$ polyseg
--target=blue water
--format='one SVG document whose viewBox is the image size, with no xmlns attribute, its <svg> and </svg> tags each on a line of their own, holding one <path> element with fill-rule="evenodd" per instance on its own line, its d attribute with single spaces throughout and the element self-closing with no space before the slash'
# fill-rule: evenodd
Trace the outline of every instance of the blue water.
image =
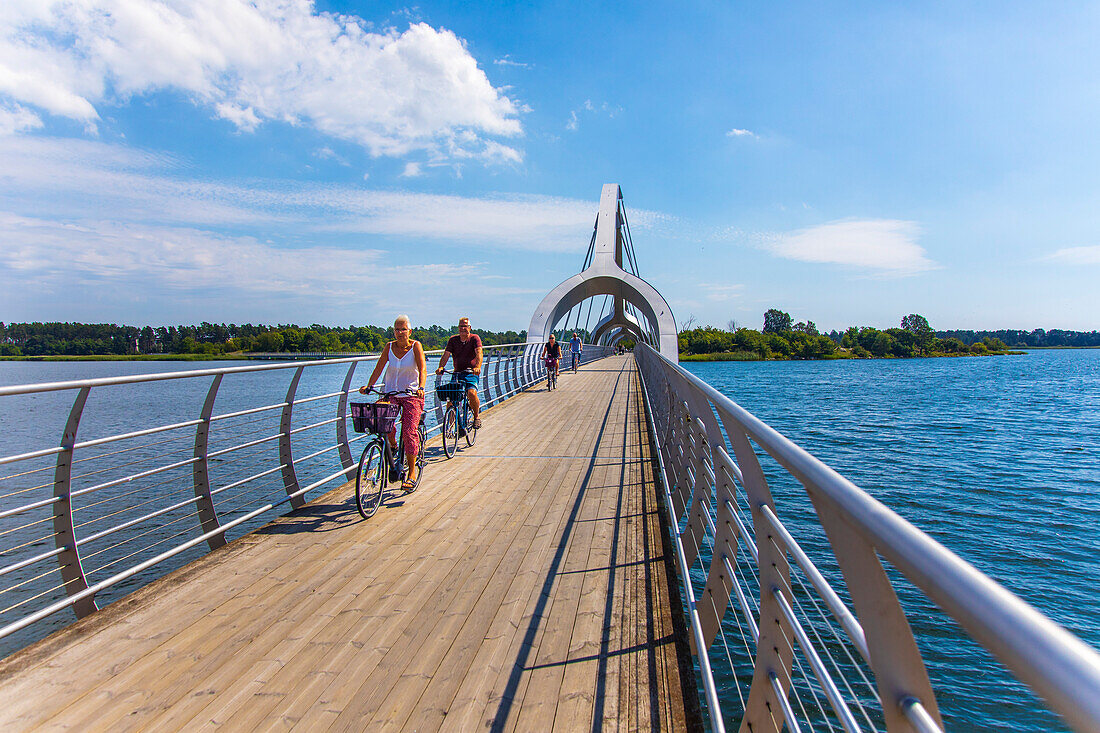
<svg viewBox="0 0 1100 733">
<path fill-rule="evenodd" d="M 1100 350 L 1033 351 L 1023 356 L 978 358 L 803 362 L 737 362 L 684 364 L 689 369 L 930 534 L 934 538 L 1095 647 L 1100 640 Z M 949 730 L 1064 730 L 1066 725 L 1044 707 L 915 591 L 903 587 L 899 592 L 922 651 Z M 776 470 L 768 470 L 778 506 L 795 526 L 809 526 L 806 495 Z"/>
</svg>

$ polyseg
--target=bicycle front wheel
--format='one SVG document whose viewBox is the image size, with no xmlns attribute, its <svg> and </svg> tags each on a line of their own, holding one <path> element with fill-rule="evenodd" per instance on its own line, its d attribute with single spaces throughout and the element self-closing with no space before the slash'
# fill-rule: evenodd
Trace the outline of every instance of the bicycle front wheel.
<svg viewBox="0 0 1100 733">
<path fill-rule="evenodd" d="M 465 426 L 465 439 L 468 446 L 474 446 L 476 439 L 476 434 L 477 430 L 474 426 L 474 420 L 472 414 L 472 410 L 467 402 L 463 407 L 464 415 L 463 423 Z"/>
<path fill-rule="evenodd" d="M 441 437 L 445 455 L 449 459 L 454 456 L 457 449 L 458 432 L 457 427 L 457 414 L 453 405 L 449 405 L 446 410 L 443 421 Z"/>
<path fill-rule="evenodd" d="M 371 442 L 364 450 L 359 463 L 356 478 L 356 502 L 358 510 L 365 519 L 371 518 L 377 512 L 386 484 L 385 469 L 381 447 L 377 442 Z"/>
</svg>

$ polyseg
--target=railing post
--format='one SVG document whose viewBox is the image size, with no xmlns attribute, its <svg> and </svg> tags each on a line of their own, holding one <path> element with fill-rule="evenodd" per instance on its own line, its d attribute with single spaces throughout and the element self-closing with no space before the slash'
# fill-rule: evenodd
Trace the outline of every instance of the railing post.
<svg viewBox="0 0 1100 733">
<path fill-rule="evenodd" d="M 285 491 L 290 498 L 291 506 L 295 509 L 305 505 L 305 498 L 299 495 L 294 495 L 299 488 L 294 465 L 291 438 L 291 426 L 293 405 L 299 381 L 305 367 L 300 365 L 295 371 L 289 386 L 280 421 L 279 456 Z"/>
<path fill-rule="evenodd" d="M 888 731 L 918 732 L 904 713 L 907 701 L 916 698 L 942 730 L 943 724 L 934 693 L 912 631 L 891 583 L 872 544 L 846 522 L 829 500 L 815 491 L 807 490 L 828 538 L 848 588 L 866 639 L 869 656 Z"/>
<path fill-rule="evenodd" d="M 687 466 L 689 458 L 687 425 L 690 418 L 686 403 L 680 402 L 673 415 L 665 441 L 668 453 L 667 464 L 672 476 L 672 503 L 673 521 L 678 525 L 690 501 L 691 489 Z"/>
<path fill-rule="evenodd" d="M 88 589 L 87 579 L 81 562 L 74 524 L 71 501 L 71 466 L 76 436 L 83 410 L 91 387 L 81 387 L 74 401 L 63 434 L 61 444 L 62 451 L 58 455 L 55 469 L 54 496 L 60 500 L 54 504 L 53 521 L 55 545 L 62 552 L 57 556 L 66 593 L 71 596 Z M 93 597 L 89 596 L 74 603 L 73 608 L 79 619 L 99 609 Z"/>
<path fill-rule="evenodd" d="M 503 396 L 500 374 L 502 366 L 502 358 L 504 354 L 503 349 L 498 349 L 495 353 L 497 358 L 496 358 L 494 366 L 494 381 L 496 392 L 496 400 L 501 400 Z"/>
<path fill-rule="evenodd" d="M 337 408 L 336 434 L 339 456 L 343 468 L 348 469 L 352 468 L 355 464 L 349 445 L 347 431 L 347 415 L 348 395 L 356 368 L 359 362 L 351 362 L 343 384 Z"/>
<path fill-rule="evenodd" d="M 738 562 L 737 553 L 739 542 L 739 533 L 731 513 L 736 510 L 736 485 L 733 478 L 735 473 L 733 461 L 721 446 L 716 446 L 713 452 L 715 461 L 716 497 L 715 537 L 712 557 L 705 586 L 701 598 L 706 600 L 697 603 L 703 636 L 709 647 L 717 635 L 737 579 L 731 576 L 727 569 L 736 567 Z"/>
<path fill-rule="evenodd" d="M 209 478 L 209 468 L 207 459 L 210 422 L 216 397 L 223 375 L 218 373 L 213 379 L 200 414 L 200 421 L 196 427 L 194 447 L 193 480 L 194 492 L 197 499 L 197 510 L 203 535 L 219 528 L 220 524 L 216 509 L 213 503 Z M 206 540 L 211 551 L 226 544 L 224 532 L 211 536 Z"/>
<path fill-rule="evenodd" d="M 763 518 L 761 508 L 766 505 L 775 513 L 775 505 L 758 459 L 745 433 L 732 421 L 723 419 L 735 454 L 751 509 L 758 560 L 760 602 L 758 628 L 757 655 L 754 664 L 754 672 L 741 731 L 750 729 L 754 731 L 777 730 L 774 712 L 788 704 L 786 698 L 780 701 L 779 694 L 787 695 L 790 689 L 794 638 L 792 629 L 775 597 L 776 591 L 793 604 L 793 599 L 789 599 L 790 573 L 786 553 L 779 550 L 770 533 L 770 524 Z"/>
<path fill-rule="evenodd" d="M 435 406 L 434 408 L 436 421 L 436 425 L 439 426 L 441 433 L 443 428 L 444 410 L 444 403 L 438 398 L 438 387 L 443 383 L 444 375 L 438 375 L 433 372 L 431 373 L 434 377 L 435 399 Z"/>
<path fill-rule="evenodd" d="M 707 524 L 705 519 L 711 504 L 711 487 L 714 482 L 709 462 L 710 448 L 702 422 L 697 418 L 689 418 L 687 423 L 689 450 L 688 460 L 690 465 L 691 483 L 691 511 L 683 533 L 686 537 L 684 549 L 688 564 L 692 565 L 702 548 Z"/>
<path fill-rule="evenodd" d="M 525 356 L 527 367 L 527 376 L 525 388 L 533 386 L 537 379 L 537 366 L 535 357 L 537 345 L 528 345 Z"/>
</svg>

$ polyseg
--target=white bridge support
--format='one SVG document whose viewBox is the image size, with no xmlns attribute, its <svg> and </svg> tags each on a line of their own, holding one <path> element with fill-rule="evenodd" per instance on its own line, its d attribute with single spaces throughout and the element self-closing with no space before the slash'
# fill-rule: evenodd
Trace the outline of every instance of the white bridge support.
<svg viewBox="0 0 1100 733">
<path fill-rule="evenodd" d="M 543 343 L 556 324 L 573 308 L 588 298 L 606 295 L 612 296 L 613 305 L 611 312 L 600 321 L 591 334 L 591 342 L 601 344 L 611 344 L 630 336 L 638 342 L 649 344 L 671 361 L 678 362 L 678 341 L 675 321 L 669 305 L 656 289 L 644 280 L 624 269 L 624 221 L 620 214 L 621 190 L 618 184 L 607 184 L 603 187 L 597 220 L 591 263 L 585 270 L 561 283 L 546 296 L 536 309 L 528 329 L 528 343 Z M 640 319 L 628 312 L 627 303 L 634 308 Z"/>
</svg>

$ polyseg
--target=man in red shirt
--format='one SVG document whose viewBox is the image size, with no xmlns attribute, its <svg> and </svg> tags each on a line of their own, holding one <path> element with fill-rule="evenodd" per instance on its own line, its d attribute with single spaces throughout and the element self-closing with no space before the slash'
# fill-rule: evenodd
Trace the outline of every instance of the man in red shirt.
<svg viewBox="0 0 1100 733">
<path fill-rule="evenodd" d="M 467 388 L 467 396 L 471 407 L 473 418 L 472 428 L 478 429 L 482 425 L 479 417 L 480 403 L 478 395 L 479 377 L 482 365 L 482 344 L 479 336 L 472 333 L 469 319 L 464 317 L 459 320 L 459 333 L 449 339 L 435 374 L 442 374 L 449 358 L 454 358 L 454 381 L 464 383 Z"/>
</svg>

